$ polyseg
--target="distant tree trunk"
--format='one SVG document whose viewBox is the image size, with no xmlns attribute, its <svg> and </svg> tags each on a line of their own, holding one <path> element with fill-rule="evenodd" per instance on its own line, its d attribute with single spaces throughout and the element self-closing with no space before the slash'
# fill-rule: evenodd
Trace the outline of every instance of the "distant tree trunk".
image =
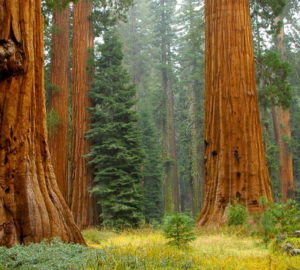
<svg viewBox="0 0 300 270">
<path fill-rule="evenodd" d="M 63 241 L 85 243 L 70 211 L 58 187 L 50 159 L 47 138 L 45 100 L 43 76 L 44 76 L 43 41 L 43 22 L 41 14 L 41 0 L 35 0 L 9 1 L 5 0 L 0 2 L 0 120 L 0 238 L 0 245 L 9 246 L 20 243 L 27 244 L 40 241 L 44 238 L 60 237 Z"/>
<path fill-rule="evenodd" d="M 195 216 L 198 215 L 201 208 L 203 197 L 203 181 L 204 177 L 203 172 L 203 160 L 201 154 L 203 154 L 203 148 L 201 143 L 200 116 L 200 110 L 199 106 L 200 102 L 199 94 L 199 81 L 195 81 L 193 86 L 192 93 L 192 116 L 191 114 L 192 122 L 191 132 L 192 136 L 192 145 L 191 143 L 192 151 L 192 193 L 192 209 Z"/>
<path fill-rule="evenodd" d="M 54 110 L 56 111 L 59 117 L 59 124 L 49 135 L 49 142 L 51 157 L 58 184 L 61 191 L 66 201 L 68 201 L 68 118 L 69 120 L 68 111 L 69 74 L 69 54 L 70 50 L 69 41 L 69 23 L 70 11 L 68 6 L 62 10 L 54 10 L 53 17 L 53 22 L 54 30 L 52 38 L 51 76 L 50 81 L 53 87 L 49 104 L 49 111 Z"/>
<path fill-rule="evenodd" d="M 289 110 L 278 106 L 272 108 L 273 125 L 274 125 L 275 138 L 279 148 L 280 170 L 281 187 L 282 197 L 283 203 L 288 199 L 295 199 L 295 191 L 293 173 L 293 163 L 292 152 L 288 145 L 286 140 L 291 140 L 290 114 Z M 284 26 L 282 25 L 280 30 L 276 37 L 276 46 L 283 60 L 285 59 L 284 32 Z M 282 19 L 280 18 L 276 18 L 276 23 Z"/>
<path fill-rule="evenodd" d="M 165 0 L 160 0 L 161 10 L 161 19 L 162 23 L 161 30 L 161 62 L 163 66 L 162 69 L 162 84 L 164 100 L 164 107 L 165 113 L 163 123 L 163 147 L 164 169 L 164 186 L 165 208 L 166 213 L 178 212 L 180 209 L 180 196 L 179 187 L 178 170 L 176 148 L 175 120 L 174 111 L 174 99 L 172 87 L 171 82 L 170 73 L 167 66 L 169 65 L 170 45 L 167 37 L 166 24 L 166 17 L 165 8 L 166 4 Z"/>
<path fill-rule="evenodd" d="M 286 140 L 291 140 L 290 114 L 289 110 L 277 106 L 272 108 L 272 113 L 273 121 L 275 136 L 276 141 L 279 147 L 280 171 L 281 186 L 282 198 L 283 203 L 288 199 L 294 199 L 295 197 L 294 183 L 293 172 L 293 163 L 292 152 L 287 144 Z"/>
<path fill-rule="evenodd" d="M 201 133 L 200 126 L 201 122 L 200 115 L 200 78 L 193 78 L 191 89 L 191 114 L 192 126 L 191 128 L 192 142 L 191 146 L 192 150 L 192 173 L 191 177 L 192 199 L 192 208 L 194 216 L 198 216 L 200 211 L 203 199 L 204 174 L 203 171 L 203 141 L 201 141 Z M 195 20 L 193 16 L 193 9 L 192 0 L 189 0 L 189 12 L 190 14 L 189 19 L 190 27 L 192 30 L 195 26 Z M 194 57 L 192 61 L 192 72 L 194 75 L 197 71 L 197 59 Z M 193 42 L 192 47 L 192 52 L 194 56 L 196 55 L 200 48 L 199 48 L 197 43 Z"/>
<path fill-rule="evenodd" d="M 92 107 L 87 93 L 90 88 L 91 76 L 88 70 L 88 60 L 90 56 L 90 50 L 93 46 L 93 38 L 90 19 L 92 6 L 90 1 L 80 0 L 74 7 L 73 38 L 73 70 L 72 115 L 72 138 L 72 189 L 71 208 L 77 225 L 82 229 L 87 227 L 93 224 L 94 215 L 93 211 L 94 209 L 92 197 L 89 191 L 92 184 L 92 177 L 91 172 L 87 164 L 87 159 L 83 156 L 89 153 L 89 142 L 85 138 L 85 134 L 89 127 L 89 114 L 87 108 Z"/>
<path fill-rule="evenodd" d="M 225 209 L 232 199 L 237 199 L 247 207 L 250 213 L 258 212 L 263 210 L 263 206 L 259 204 L 260 197 L 265 197 L 271 201 L 272 195 L 262 138 L 262 133 L 258 108 L 258 101 L 256 88 L 253 49 L 250 18 L 249 1 L 245 0 L 238 1 L 230 0 L 206 0 L 206 69 L 205 120 L 205 199 L 204 208 L 199 220 L 199 225 L 222 224 L 225 220 Z"/>
</svg>

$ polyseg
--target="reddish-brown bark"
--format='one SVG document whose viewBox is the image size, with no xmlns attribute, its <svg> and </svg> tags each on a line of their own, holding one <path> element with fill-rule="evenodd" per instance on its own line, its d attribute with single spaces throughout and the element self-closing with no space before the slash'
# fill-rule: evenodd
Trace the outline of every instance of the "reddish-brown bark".
<svg viewBox="0 0 300 270">
<path fill-rule="evenodd" d="M 0 57 L 2 63 L 7 62 L 6 67 L 1 66 L 0 73 L 0 186 L 0 245 L 11 246 L 18 243 L 38 242 L 45 238 L 60 237 L 63 241 L 85 243 L 70 211 L 66 204 L 58 187 L 50 159 L 47 138 L 44 84 L 43 79 L 44 74 L 43 69 L 43 22 L 41 14 L 41 5 L 40 0 L 5 0 L 0 2 Z"/>
<path fill-rule="evenodd" d="M 225 209 L 232 199 L 237 199 L 247 207 L 250 213 L 264 210 L 259 203 L 260 196 L 272 201 L 272 196 L 262 137 L 262 133 L 259 115 L 255 76 L 252 38 L 249 5 L 249 0 L 236 1 L 232 0 L 205 0 L 206 34 L 206 67 L 205 120 L 205 195 L 204 208 L 199 220 L 199 225 L 219 225 L 225 221 Z"/>
<path fill-rule="evenodd" d="M 54 10 L 53 17 L 54 32 L 52 38 L 51 76 L 50 81 L 53 86 L 54 86 L 49 103 L 49 111 L 54 110 L 59 117 L 59 124 L 51 131 L 50 129 L 49 140 L 49 144 L 52 162 L 59 187 L 66 201 L 68 201 L 68 124 L 69 117 L 68 112 L 69 73 L 69 54 L 70 50 L 69 41 L 69 23 L 70 11 L 68 6 L 64 10 Z"/>
<path fill-rule="evenodd" d="M 279 148 L 280 170 L 282 201 L 284 202 L 288 199 L 295 199 L 295 192 L 293 172 L 293 163 L 292 152 L 288 145 L 288 140 L 292 140 L 291 139 L 290 114 L 288 109 L 286 109 L 280 106 L 276 106 L 272 108 L 273 126 L 274 126 L 275 138 Z M 282 25 L 276 37 L 276 46 L 278 51 L 280 55 L 283 60 L 285 59 L 284 31 L 284 25 Z M 276 24 L 282 19 L 278 17 L 275 21 Z"/>
<path fill-rule="evenodd" d="M 291 140 L 290 115 L 289 110 L 277 106 L 272 108 L 272 113 L 273 121 L 275 136 L 276 141 L 279 147 L 280 172 L 282 198 L 283 203 L 288 199 L 294 199 L 295 197 L 294 185 L 293 170 L 293 163 L 292 152 L 288 145 L 286 140 Z"/>
<path fill-rule="evenodd" d="M 87 108 L 91 106 L 91 105 L 88 95 L 88 91 L 90 88 L 91 77 L 88 71 L 88 65 L 89 51 L 93 46 L 93 37 L 91 27 L 90 18 L 92 7 L 91 3 L 85 0 L 81 0 L 76 4 L 74 5 L 73 38 L 73 81 L 72 104 L 72 139 L 72 187 L 71 208 L 77 225 L 82 229 L 87 227 L 93 224 L 93 211 L 94 207 L 90 192 L 92 179 L 90 170 L 87 164 L 87 159 L 83 156 L 89 152 L 89 143 L 85 138 L 85 134 L 89 127 L 89 114 Z"/>
</svg>

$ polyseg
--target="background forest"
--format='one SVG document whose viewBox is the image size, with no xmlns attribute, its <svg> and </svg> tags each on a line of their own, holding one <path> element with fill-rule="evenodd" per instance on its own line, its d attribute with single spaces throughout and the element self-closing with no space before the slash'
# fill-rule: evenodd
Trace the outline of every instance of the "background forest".
<svg viewBox="0 0 300 270">
<path fill-rule="evenodd" d="M 97 1 L 53 8 L 54 3 L 45 2 L 44 9 L 46 20 L 45 36 L 46 48 L 46 67 L 48 126 L 54 161 L 58 179 L 68 175 L 68 183 L 63 183 L 63 192 L 72 207 L 80 207 L 77 199 L 73 202 L 72 196 L 88 196 L 91 189 L 94 199 L 89 208 L 95 209 L 84 217 L 82 228 L 92 224 L 100 216 L 99 222 L 110 226 L 136 226 L 141 222 L 159 222 L 165 213 L 171 213 L 175 211 L 192 212 L 194 217 L 198 217 L 203 202 L 204 176 L 203 158 L 204 154 L 204 2 L 191 0 L 173 1 L 141 1 L 134 3 L 130 1 L 111 2 Z M 299 199 L 299 146 L 298 142 L 299 82 L 299 22 L 299 4 L 295 1 L 251 1 L 251 8 L 261 120 L 269 172 L 274 196 L 277 202 L 286 197 Z M 288 195 L 281 189 L 282 182 L 296 183 Z M 79 177 L 85 183 L 76 195 L 77 184 L 72 182 Z M 87 139 L 84 146 L 78 141 L 83 137 Z M 128 213 L 136 218 L 127 221 Z M 75 208 L 75 216 L 81 212 Z M 61 60 L 66 64 L 62 70 Z"/>
</svg>

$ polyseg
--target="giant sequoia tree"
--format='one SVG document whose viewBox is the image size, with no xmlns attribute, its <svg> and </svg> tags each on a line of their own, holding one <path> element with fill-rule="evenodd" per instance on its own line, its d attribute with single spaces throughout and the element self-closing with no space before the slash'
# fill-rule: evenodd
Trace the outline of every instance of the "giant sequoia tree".
<svg viewBox="0 0 300 270">
<path fill-rule="evenodd" d="M 90 56 L 89 52 L 93 46 L 93 38 L 90 19 L 92 8 L 91 0 L 80 0 L 74 7 L 73 38 L 73 81 L 72 104 L 72 175 L 71 179 L 72 183 L 71 208 L 77 225 L 81 228 L 85 228 L 92 225 L 94 216 L 93 211 L 94 207 L 89 189 L 91 188 L 92 177 L 84 155 L 89 152 L 89 143 L 85 138 L 85 133 L 89 128 L 89 114 L 87 109 L 91 104 L 88 95 L 89 84 L 91 80 L 91 75 L 88 70 L 88 59 Z"/>
<path fill-rule="evenodd" d="M 295 192 L 293 172 L 293 162 L 292 151 L 288 144 L 291 142 L 291 136 L 290 113 L 288 109 L 281 106 L 276 106 L 272 108 L 273 121 L 274 125 L 275 137 L 279 147 L 280 168 L 281 190 L 282 194 L 282 198 L 284 202 L 288 199 L 295 199 Z M 278 17 L 275 21 L 279 21 L 281 26 L 277 34 L 276 39 L 276 46 L 280 56 L 283 61 L 287 57 L 285 56 L 284 33 L 284 25 L 280 23 L 282 19 Z M 282 88 L 281 91 L 285 91 Z"/>
<path fill-rule="evenodd" d="M 248 0 L 235 1 L 231 0 L 205 0 L 206 33 L 206 66 L 205 121 L 205 204 L 199 221 L 199 225 L 218 224 L 223 222 L 225 209 L 232 199 L 237 199 L 247 207 L 251 213 L 263 210 L 259 202 L 259 198 L 263 196 L 272 201 L 272 196 L 263 143 L 258 109 L 254 65 L 249 4 Z"/>
<path fill-rule="evenodd" d="M 69 23 L 70 11 L 68 5 L 65 9 L 56 8 L 53 13 L 53 25 L 51 67 L 51 76 L 50 81 L 52 85 L 51 97 L 49 103 L 49 112 L 53 111 L 56 112 L 59 118 L 59 125 L 52 132 L 50 131 L 49 142 L 51 157 L 59 187 L 66 201 L 68 201 L 68 150 L 68 122 L 69 118 L 68 111 L 69 111 L 68 104 L 69 80 L 69 53 L 70 49 L 69 42 Z"/>
<path fill-rule="evenodd" d="M 8 246 L 18 243 L 38 242 L 45 238 L 61 237 L 65 241 L 84 242 L 78 229 L 58 187 L 50 160 L 47 139 L 47 133 L 45 121 L 45 105 L 43 75 L 43 22 L 41 14 L 41 0 L 30 0 L 14 1 L 5 0 L 0 2 L 0 112 L 1 116 L 0 127 L 0 227 L 0 244 Z"/>
</svg>

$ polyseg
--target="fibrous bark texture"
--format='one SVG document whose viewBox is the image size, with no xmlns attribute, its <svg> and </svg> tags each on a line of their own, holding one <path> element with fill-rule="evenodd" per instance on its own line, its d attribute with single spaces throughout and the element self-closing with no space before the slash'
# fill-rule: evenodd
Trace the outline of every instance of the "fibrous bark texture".
<svg viewBox="0 0 300 270">
<path fill-rule="evenodd" d="M 49 139 L 49 143 L 52 162 L 59 187 L 67 203 L 69 199 L 68 192 L 68 133 L 68 103 L 69 81 L 69 53 L 70 49 L 69 42 L 69 23 L 70 11 L 68 6 L 64 10 L 54 10 L 53 17 L 54 32 L 52 38 L 51 76 L 50 81 L 53 86 L 53 89 L 49 103 L 49 111 L 54 110 L 57 114 L 59 118 L 59 125 L 53 129 L 53 131 L 50 130 Z"/>
<path fill-rule="evenodd" d="M 199 220 L 199 225 L 217 225 L 225 222 L 225 209 L 232 199 L 237 199 L 247 207 L 250 213 L 261 211 L 262 207 L 259 203 L 260 196 L 272 201 L 272 196 L 262 137 L 262 133 L 259 116 L 255 76 L 249 4 L 248 0 L 205 0 L 206 22 L 206 67 L 205 118 L 205 199 L 204 208 Z"/>
<path fill-rule="evenodd" d="M 25 244 L 32 242 L 38 242 L 45 238 L 60 237 L 63 241 L 85 243 L 70 211 L 65 202 L 59 190 L 51 163 L 47 140 L 46 118 L 43 75 L 43 22 L 41 14 L 41 5 L 40 0 L 5 0 L 0 2 L 0 40 L 4 43 L 9 43 L 18 50 L 22 58 L 19 63 L 21 73 L 10 72 L 3 77 L 0 82 L 0 192 L 0 245 L 9 246 L 20 243 Z"/>
<path fill-rule="evenodd" d="M 161 62 L 164 67 L 162 69 L 162 83 L 165 115 L 163 121 L 163 147 L 164 169 L 164 174 L 163 178 L 164 184 L 164 190 L 165 212 L 168 213 L 178 212 L 180 209 L 180 196 L 179 185 L 176 143 L 175 123 L 174 106 L 174 98 L 169 69 L 167 67 L 170 62 L 170 43 L 166 27 L 167 20 L 165 8 L 166 4 L 165 0 L 160 0 L 161 10 L 161 20 L 162 24 L 161 31 Z"/>
<path fill-rule="evenodd" d="M 74 5 L 73 40 L 73 81 L 72 104 L 72 138 L 73 136 L 72 145 L 72 189 L 71 208 L 77 225 L 82 229 L 92 225 L 93 221 L 93 202 L 89 191 L 91 187 L 92 177 L 87 164 L 87 159 L 83 156 L 89 153 L 89 143 L 85 138 L 85 133 L 89 128 L 89 114 L 87 108 L 92 106 L 91 105 L 88 95 L 88 91 L 90 88 L 91 77 L 88 71 L 88 65 L 89 51 L 93 46 L 93 35 L 92 35 L 90 18 L 92 6 L 90 2 L 85 0 L 81 0 L 76 4 Z"/>
<path fill-rule="evenodd" d="M 293 163 L 292 152 L 289 148 L 287 140 L 291 140 L 290 116 L 289 110 L 284 109 L 284 108 L 276 106 L 277 107 L 272 108 L 272 112 L 273 122 L 275 134 L 275 138 L 279 148 L 280 172 L 282 198 L 283 203 L 288 199 L 294 199 L 295 197 L 294 185 L 293 170 Z"/>
<path fill-rule="evenodd" d="M 295 199 L 295 192 L 293 172 L 293 163 L 292 152 L 289 148 L 287 140 L 291 140 L 290 114 L 289 110 L 284 108 L 280 106 L 274 106 L 272 110 L 273 123 L 276 141 L 279 148 L 280 170 L 282 200 L 284 203 L 288 199 Z M 276 40 L 276 46 L 282 60 L 286 59 L 285 58 L 284 31 L 284 25 L 282 25 L 277 35 Z M 275 20 L 276 25 L 282 19 L 278 16 Z"/>
</svg>

